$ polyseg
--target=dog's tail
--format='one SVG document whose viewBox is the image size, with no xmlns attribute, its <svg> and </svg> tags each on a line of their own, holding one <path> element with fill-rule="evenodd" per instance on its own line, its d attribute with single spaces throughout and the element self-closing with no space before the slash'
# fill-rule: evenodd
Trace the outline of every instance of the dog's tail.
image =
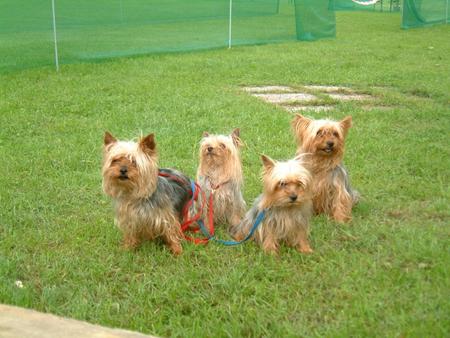
<svg viewBox="0 0 450 338">
<path fill-rule="evenodd" d="M 348 193 L 351 197 L 353 206 L 357 204 L 361 199 L 361 194 L 356 190 L 352 188 L 347 170 L 346 169 L 343 165 L 338 165 L 340 166 L 337 166 L 333 173 L 333 177 L 339 177 L 339 176 L 343 179 L 345 188 Z"/>
<path fill-rule="evenodd" d="M 357 204 L 358 204 L 361 199 L 361 194 L 356 190 L 352 189 L 350 192 L 350 194 L 352 198 L 352 200 L 353 206 Z"/>
</svg>

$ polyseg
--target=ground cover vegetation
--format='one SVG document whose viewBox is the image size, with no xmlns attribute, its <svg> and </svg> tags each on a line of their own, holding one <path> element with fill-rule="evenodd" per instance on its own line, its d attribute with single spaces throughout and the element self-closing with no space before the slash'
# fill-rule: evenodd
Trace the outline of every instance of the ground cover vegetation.
<svg viewBox="0 0 450 338">
<path fill-rule="evenodd" d="M 0 75 L 0 152 L 2 163 L 0 182 L 0 301 L 104 325 L 167 336 L 444 336 L 450 331 L 449 274 L 449 168 L 448 133 L 450 129 L 449 91 L 450 85 L 448 25 L 405 31 L 399 29 L 399 14 L 339 12 L 337 39 L 310 43 L 297 42 L 188 53 L 161 54 L 63 66 L 58 74 L 52 67 L 31 69 Z M 160 242 L 147 242 L 133 253 L 120 247 L 121 235 L 114 225 L 111 201 L 102 193 L 100 169 L 103 131 L 108 130 L 120 138 L 132 138 L 155 131 L 162 167 L 176 167 L 192 177 L 196 172 L 198 144 L 203 131 L 226 133 L 239 126 L 245 146 L 242 153 L 245 182 L 244 195 L 249 206 L 260 191 L 261 152 L 279 160 L 293 157 L 296 147 L 288 125 L 293 116 L 281 108 L 262 101 L 240 90 L 244 86 L 277 84 L 299 88 L 306 84 L 344 85 L 375 97 L 371 102 L 337 102 L 334 111 L 304 113 L 315 118 L 353 116 L 354 126 L 349 133 L 345 161 L 354 186 L 362 193 L 363 200 L 355 209 L 352 224 L 340 225 L 320 216 L 312 220 L 311 243 L 316 252 L 305 256 L 292 249 L 282 248 L 279 258 L 266 255 L 253 243 L 229 248 L 212 243 L 206 247 L 185 243 L 183 256 L 175 258 Z M 228 236 L 219 226 L 221 237 Z M 14 283 L 20 279 L 23 289 Z"/>
</svg>

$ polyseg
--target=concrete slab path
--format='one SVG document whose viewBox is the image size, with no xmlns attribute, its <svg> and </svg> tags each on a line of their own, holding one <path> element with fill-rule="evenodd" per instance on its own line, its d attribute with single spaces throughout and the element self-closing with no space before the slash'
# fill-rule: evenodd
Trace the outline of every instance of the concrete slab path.
<svg viewBox="0 0 450 338">
<path fill-rule="evenodd" d="M 114 329 L 91 324 L 84 322 L 43 313 L 32 310 L 6 305 L 0 304 L 0 337 L 3 338 L 95 338 L 150 338 L 155 337 L 135 332 L 118 329 Z"/>
</svg>

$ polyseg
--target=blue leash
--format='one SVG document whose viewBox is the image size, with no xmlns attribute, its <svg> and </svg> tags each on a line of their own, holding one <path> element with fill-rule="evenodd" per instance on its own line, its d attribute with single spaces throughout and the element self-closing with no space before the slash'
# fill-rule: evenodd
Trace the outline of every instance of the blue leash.
<svg viewBox="0 0 450 338">
<path fill-rule="evenodd" d="M 226 246 L 232 246 L 241 244 L 245 242 L 251 238 L 256 230 L 263 220 L 264 219 L 266 210 L 261 210 L 258 214 L 254 223 L 248 234 L 243 240 L 239 241 L 227 240 L 223 240 L 219 239 L 214 236 L 211 236 L 209 232 L 204 225 L 203 221 L 201 219 L 197 222 L 200 226 L 200 228 L 202 232 L 209 240 L 213 240 Z"/>
<path fill-rule="evenodd" d="M 260 211 L 257 216 L 255 221 L 247 236 L 243 240 L 239 241 L 227 240 L 223 240 L 219 239 L 214 236 L 212 236 L 206 228 L 203 222 L 201 219 L 197 221 L 203 234 L 209 239 L 207 240 L 213 240 L 226 246 L 232 246 L 241 244 L 245 242 L 251 238 L 256 230 L 263 220 L 265 216 L 266 210 Z M 196 188 L 195 182 L 192 179 L 190 183 L 191 183 L 192 194 L 194 197 Z"/>
</svg>

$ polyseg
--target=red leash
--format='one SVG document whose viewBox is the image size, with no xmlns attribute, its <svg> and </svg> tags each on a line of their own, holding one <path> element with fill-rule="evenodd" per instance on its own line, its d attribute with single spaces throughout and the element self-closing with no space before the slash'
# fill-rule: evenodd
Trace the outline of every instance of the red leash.
<svg viewBox="0 0 450 338">
<path fill-rule="evenodd" d="M 207 244 L 210 238 L 198 238 L 189 236 L 185 233 L 190 232 L 196 233 L 201 229 L 197 227 L 193 228 L 191 226 L 196 222 L 200 220 L 204 210 L 206 201 L 206 196 L 204 191 L 202 191 L 198 183 L 192 181 L 187 183 L 186 180 L 170 174 L 162 172 L 157 173 L 159 176 L 167 178 L 185 185 L 191 185 L 191 197 L 188 202 L 184 206 L 182 212 L 182 217 L 183 221 L 181 224 L 181 230 L 185 239 L 191 241 L 196 244 Z M 214 234 L 213 216 L 212 202 L 213 200 L 213 195 L 211 192 L 209 200 L 210 209 L 208 211 L 209 220 L 209 230 L 211 234 Z M 194 202 L 198 201 L 199 197 L 202 197 L 202 202 L 198 211 L 192 218 L 189 218 L 189 211 Z"/>
</svg>

